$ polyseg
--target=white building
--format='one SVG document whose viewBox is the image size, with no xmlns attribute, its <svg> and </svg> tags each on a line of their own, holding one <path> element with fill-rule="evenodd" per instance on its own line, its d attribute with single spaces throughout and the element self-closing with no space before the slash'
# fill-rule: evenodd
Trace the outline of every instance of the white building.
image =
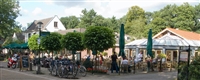
<svg viewBox="0 0 200 80">
<path fill-rule="evenodd" d="M 28 42 L 28 39 L 34 34 L 38 34 L 39 33 L 39 29 L 37 25 L 37 23 L 41 21 L 43 23 L 41 27 L 41 31 L 46 32 L 44 31 L 53 32 L 61 30 L 66 30 L 66 29 L 56 14 L 54 17 L 52 17 L 44 19 L 38 20 L 34 20 L 32 24 L 24 31 L 25 38 L 25 42 Z"/>
</svg>

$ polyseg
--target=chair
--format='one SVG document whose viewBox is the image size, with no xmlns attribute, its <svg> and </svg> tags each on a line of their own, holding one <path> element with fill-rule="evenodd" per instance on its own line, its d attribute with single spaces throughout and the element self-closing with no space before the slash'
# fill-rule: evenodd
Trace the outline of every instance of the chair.
<svg viewBox="0 0 200 80">
<path fill-rule="evenodd" d="M 121 69 L 124 73 L 127 72 L 128 72 L 128 64 L 123 64 L 121 65 Z"/>
</svg>

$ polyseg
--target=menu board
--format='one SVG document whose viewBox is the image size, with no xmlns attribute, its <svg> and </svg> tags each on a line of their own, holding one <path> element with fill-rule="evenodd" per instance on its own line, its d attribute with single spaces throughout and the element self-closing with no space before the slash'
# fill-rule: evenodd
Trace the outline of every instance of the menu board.
<svg viewBox="0 0 200 80">
<path fill-rule="evenodd" d="M 22 61 L 21 59 L 22 63 L 22 68 L 29 68 L 29 57 L 27 56 L 22 56 Z"/>
<path fill-rule="evenodd" d="M 180 61 L 187 61 L 188 59 L 188 52 L 181 52 L 180 55 Z"/>
</svg>

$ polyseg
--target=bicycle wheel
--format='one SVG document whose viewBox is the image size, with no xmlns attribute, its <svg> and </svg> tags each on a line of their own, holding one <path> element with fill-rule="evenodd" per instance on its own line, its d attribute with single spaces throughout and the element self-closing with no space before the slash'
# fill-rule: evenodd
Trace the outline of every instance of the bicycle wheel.
<svg viewBox="0 0 200 80">
<path fill-rule="evenodd" d="M 81 74 L 84 78 L 87 74 L 86 69 L 84 66 L 80 66 L 79 70 L 79 74 Z"/>
<path fill-rule="evenodd" d="M 75 77 L 76 77 L 78 70 L 78 66 L 77 65 L 73 65 L 72 68 L 72 76 Z"/>
<path fill-rule="evenodd" d="M 52 75 L 56 76 L 57 74 L 57 67 L 53 67 L 52 72 L 51 71 Z"/>
<path fill-rule="evenodd" d="M 58 75 L 61 79 L 64 75 L 64 66 L 63 68 L 62 66 L 58 68 Z"/>
</svg>

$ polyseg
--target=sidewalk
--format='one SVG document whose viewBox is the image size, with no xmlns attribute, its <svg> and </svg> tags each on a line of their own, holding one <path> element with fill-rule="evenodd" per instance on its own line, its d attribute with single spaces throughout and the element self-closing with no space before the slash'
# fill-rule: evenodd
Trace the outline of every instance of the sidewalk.
<svg viewBox="0 0 200 80">
<path fill-rule="evenodd" d="M 87 73 L 87 76 L 86 77 L 82 77 L 79 75 L 76 76 L 81 80 L 124 80 L 122 79 L 131 80 L 175 80 L 177 73 L 175 70 L 171 71 L 172 72 L 164 70 L 163 72 L 158 72 L 156 71 L 147 73 L 144 71 L 137 71 L 135 74 L 131 73 L 119 73 L 121 74 L 117 73 L 111 73 L 109 70 L 108 74 L 100 74 L 96 73 L 92 74 L 93 73 Z M 50 75 L 48 70 L 46 69 L 48 68 L 45 68 L 41 67 L 41 72 L 44 74 L 36 74 L 36 66 L 33 66 L 33 71 L 22 71 L 24 72 L 19 71 L 19 68 L 14 69 L 8 68 L 7 69 L 6 64 L 4 61 L 3 63 L 1 62 L 0 66 L 6 67 L 3 69 L 13 70 L 11 71 L 16 71 L 27 74 L 32 75 L 43 77 L 45 77 L 49 79 L 50 80 L 67 80 L 64 78 L 58 78 L 60 77 Z"/>
</svg>

